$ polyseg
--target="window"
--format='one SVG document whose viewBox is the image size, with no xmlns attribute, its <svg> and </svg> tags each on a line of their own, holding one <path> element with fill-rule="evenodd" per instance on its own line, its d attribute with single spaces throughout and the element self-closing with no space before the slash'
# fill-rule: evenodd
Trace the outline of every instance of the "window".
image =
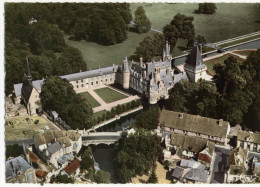
<svg viewBox="0 0 260 187">
<path fill-rule="evenodd" d="M 78 84 L 78 80 L 77 79 L 76 84 Z"/>
<path fill-rule="evenodd" d="M 97 86 L 98 85 L 98 81 L 96 81 Z"/>
<path fill-rule="evenodd" d="M 80 81 L 83 82 L 83 80 Z"/>
<path fill-rule="evenodd" d="M 112 78 L 110 78 L 110 81 L 112 81 Z"/>
<path fill-rule="evenodd" d="M 76 87 L 78 88 L 78 84 Z"/>
<path fill-rule="evenodd" d="M 91 82 L 91 85 L 93 85 L 93 82 Z"/>
<path fill-rule="evenodd" d="M 241 141 L 240 143 L 240 147 L 243 148 L 244 144 L 245 143 Z"/>
<path fill-rule="evenodd" d="M 81 86 L 84 87 L 83 83 Z"/>
<path fill-rule="evenodd" d="M 107 79 L 105 79 L 105 82 L 107 82 Z"/>
</svg>

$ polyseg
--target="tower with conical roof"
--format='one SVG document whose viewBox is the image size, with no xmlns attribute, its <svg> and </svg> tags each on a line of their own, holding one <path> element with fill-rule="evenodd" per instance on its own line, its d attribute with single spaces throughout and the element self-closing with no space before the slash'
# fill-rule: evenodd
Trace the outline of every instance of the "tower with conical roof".
<svg viewBox="0 0 260 187">
<path fill-rule="evenodd" d="M 125 89 L 129 89 L 130 81 L 130 72 L 128 60 L 127 56 L 126 56 L 123 62 L 123 88 Z"/>
<path fill-rule="evenodd" d="M 186 60 L 186 65 L 185 63 L 184 68 L 185 70 L 189 80 L 194 83 L 195 82 L 196 82 L 200 79 L 208 79 L 208 76 L 206 72 L 207 68 L 207 67 L 204 63 L 201 54 L 200 47 L 199 45 L 195 45 L 192 49 Z"/>
</svg>

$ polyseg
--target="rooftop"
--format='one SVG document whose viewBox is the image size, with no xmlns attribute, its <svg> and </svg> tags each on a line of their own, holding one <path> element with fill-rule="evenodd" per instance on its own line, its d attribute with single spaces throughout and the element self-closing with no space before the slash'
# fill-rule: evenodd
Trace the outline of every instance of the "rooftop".
<svg viewBox="0 0 260 187">
<path fill-rule="evenodd" d="M 64 168 L 64 171 L 69 175 L 70 175 L 76 171 L 80 166 L 80 161 L 77 159 L 76 159 L 72 161 L 69 165 Z"/>
<path fill-rule="evenodd" d="M 172 128 L 174 129 L 185 130 L 190 132 L 199 133 L 206 135 L 217 137 L 226 138 L 228 131 L 229 124 L 228 122 L 199 116 L 200 115 L 182 114 L 178 112 L 166 110 L 162 110 L 160 113 L 159 122 L 161 126 Z"/>
<path fill-rule="evenodd" d="M 239 130 L 238 132 L 238 136 L 237 139 L 241 141 L 248 141 L 247 137 L 248 139 L 251 135 L 252 141 L 253 143 L 260 144 L 260 133 L 254 133 L 252 132 Z"/>
</svg>

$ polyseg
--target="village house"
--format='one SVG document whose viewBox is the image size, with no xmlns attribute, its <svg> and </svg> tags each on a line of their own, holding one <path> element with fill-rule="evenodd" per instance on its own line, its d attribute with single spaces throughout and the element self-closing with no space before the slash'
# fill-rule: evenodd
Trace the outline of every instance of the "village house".
<svg viewBox="0 0 260 187">
<path fill-rule="evenodd" d="M 231 152 L 231 153 L 228 158 L 229 168 L 226 174 L 226 182 L 229 183 L 234 183 L 238 182 L 245 183 L 250 183 L 256 181 L 256 175 L 251 175 L 253 174 L 249 172 L 249 168 L 247 160 L 248 151 L 243 149 L 240 147 L 236 148 Z"/>
<path fill-rule="evenodd" d="M 34 168 L 30 165 L 29 164 L 22 156 L 17 156 L 19 157 L 16 157 L 6 161 L 6 173 L 5 171 L 6 177 L 6 182 L 9 183 L 37 183 L 36 179 L 35 172 Z"/>
<path fill-rule="evenodd" d="M 200 115 L 194 115 L 182 113 L 166 110 L 162 110 L 160 113 L 158 128 L 160 131 L 165 132 L 172 132 L 176 134 L 180 134 L 192 137 L 203 138 L 201 139 L 209 140 L 217 144 L 223 145 L 227 145 L 228 141 L 227 135 L 228 135 L 230 130 L 230 126 L 229 122 L 224 121 L 220 119 L 220 120 L 213 119 L 199 116 Z"/>
<path fill-rule="evenodd" d="M 67 163 L 67 159 L 68 161 L 71 157 L 73 158 L 72 152 L 78 153 L 80 150 L 82 146 L 82 139 L 80 134 L 74 131 L 53 131 L 49 130 L 44 133 L 40 134 L 34 136 L 34 139 L 35 147 L 40 158 L 42 159 L 49 164 L 52 164 L 56 169 L 64 167 Z"/>
<path fill-rule="evenodd" d="M 77 177 L 80 171 L 80 162 L 79 160 L 75 158 L 75 159 L 66 166 L 61 173 L 62 175 L 66 175 L 70 177 L 75 177 L 73 178 Z"/>
<path fill-rule="evenodd" d="M 238 133 L 237 140 L 237 147 L 242 147 L 240 148 L 246 149 L 253 152 L 260 152 L 260 133 L 255 133 L 248 131 L 244 131 L 240 130 Z"/>
</svg>

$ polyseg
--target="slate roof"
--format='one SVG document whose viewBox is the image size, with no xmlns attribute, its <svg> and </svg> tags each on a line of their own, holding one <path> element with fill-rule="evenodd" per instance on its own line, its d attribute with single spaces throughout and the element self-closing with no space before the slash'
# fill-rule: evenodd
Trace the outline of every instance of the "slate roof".
<svg viewBox="0 0 260 187">
<path fill-rule="evenodd" d="M 208 172 L 207 170 L 195 169 L 191 168 L 183 177 L 185 179 L 189 180 L 202 182 L 206 183 L 207 182 Z"/>
<path fill-rule="evenodd" d="M 163 126 L 180 130 L 185 130 L 190 132 L 199 133 L 216 137 L 219 137 L 226 138 L 226 137 L 228 133 L 228 129 L 229 123 L 225 121 L 221 121 L 214 119 L 203 117 L 196 115 L 187 114 L 183 114 L 183 118 L 180 118 L 179 115 L 181 113 L 167 110 L 162 110 L 160 113 L 159 122 L 161 126 Z"/>
<path fill-rule="evenodd" d="M 52 144 L 48 147 L 46 149 L 50 154 L 51 155 L 59 151 L 62 147 L 59 142 L 56 142 Z"/>
<path fill-rule="evenodd" d="M 13 178 L 15 178 L 19 175 L 17 175 L 17 171 L 20 171 L 23 176 L 27 170 L 33 168 L 33 167 L 29 165 L 29 163 L 21 156 L 17 156 L 19 157 L 16 157 L 6 161 L 6 180 Z"/>
<path fill-rule="evenodd" d="M 111 66 L 103 68 L 92 70 L 82 72 L 71 74 L 61 76 L 59 77 L 64 78 L 68 80 L 68 81 L 72 81 L 81 80 L 87 78 L 99 76 L 113 73 L 114 72 L 114 68 L 118 69 L 118 65 L 114 65 L 116 66 Z"/>
<path fill-rule="evenodd" d="M 21 95 L 22 91 L 22 89 L 23 83 L 17 83 L 19 84 L 14 84 L 14 89 L 16 97 Z M 44 80 L 43 78 L 42 80 L 38 80 L 32 81 L 32 85 L 38 90 L 40 90 L 43 84 Z"/>
<path fill-rule="evenodd" d="M 193 168 L 193 167 L 196 163 L 196 161 L 192 159 L 189 160 L 185 159 L 181 159 L 180 167 L 181 166 L 182 167 L 189 168 Z"/>
<path fill-rule="evenodd" d="M 206 66 L 203 61 L 200 51 L 199 47 L 198 45 L 193 47 L 190 53 L 187 57 L 185 66 L 188 67 L 195 68 L 193 69 L 198 69 L 205 68 Z"/>
<path fill-rule="evenodd" d="M 72 161 L 69 165 L 64 168 L 64 171 L 69 175 L 70 175 L 76 171 L 80 166 L 80 161 L 77 159 L 76 159 Z"/>
<path fill-rule="evenodd" d="M 172 176 L 178 179 L 181 177 L 185 169 L 181 167 L 176 166 L 173 171 Z"/>
<path fill-rule="evenodd" d="M 253 143 L 260 144 L 260 133 L 254 133 L 246 131 L 239 130 L 238 132 L 238 136 L 237 139 L 241 141 L 246 141 L 246 138 L 251 135 L 253 138 Z"/>
<path fill-rule="evenodd" d="M 178 146 L 182 148 L 182 150 L 190 151 L 196 153 L 197 153 L 202 150 L 202 149 L 206 147 L 207 141 L 206 139 L 197 137 L 187 136 L 183 134 L 171 133 L 171 144 L 175 146 Z"/>
<path fill-rule="evenodd" d="M 259 160 L 260 162 L 260 153 L 259 153 L 248 151 L 248 153 L 247 160 L 251 162 L 254 158 Z"/>
</svg>

